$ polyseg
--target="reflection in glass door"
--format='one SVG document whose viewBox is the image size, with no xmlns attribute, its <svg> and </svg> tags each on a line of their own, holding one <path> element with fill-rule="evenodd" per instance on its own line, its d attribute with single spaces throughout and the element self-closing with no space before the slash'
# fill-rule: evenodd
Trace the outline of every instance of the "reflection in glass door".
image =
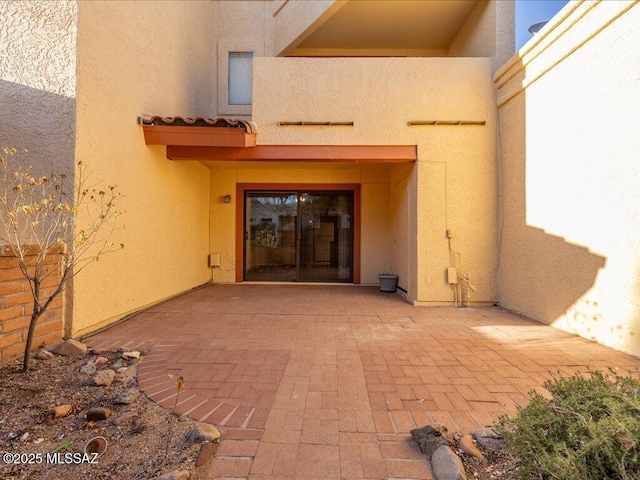
<svg viewBox="0 0 640 480">
<path fill-rule="evenodd" d="M 247 192 L 245 196 L 245 280 L 295 281 L 297 277 L 297 240 L 296 236 L 297 224 L 297 194 L 293 192 Z"/>
<path fill-rule="evenodd" d="M 259 281 L 302 281 L 353 282 L 353 230 L 352 225 L 353 191 L 292 191 L 288 192 L 246 191 L 245 199 L 244 279 Z"/>
<path fill-rule="evenodd" d="M 351 269 L 352 263 L 352 231 L 351 226 L 352 192 L 304 192 L 299 195 L 300 241 L 299 281 L 310 281 L 347 282 L 352 281 Z"/>
</svg>

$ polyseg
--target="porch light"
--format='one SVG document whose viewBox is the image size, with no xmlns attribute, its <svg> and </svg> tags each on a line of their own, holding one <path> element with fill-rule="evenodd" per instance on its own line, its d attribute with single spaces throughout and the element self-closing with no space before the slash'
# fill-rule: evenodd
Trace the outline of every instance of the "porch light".
<svg viewBox="0 0 640 480">
<path fill-rule="evenodd" d="M 227 204 L 231 203 L 232 197 L 230 194 L 228 194 L 223 197 L 223 202 Z"/>
</svg>

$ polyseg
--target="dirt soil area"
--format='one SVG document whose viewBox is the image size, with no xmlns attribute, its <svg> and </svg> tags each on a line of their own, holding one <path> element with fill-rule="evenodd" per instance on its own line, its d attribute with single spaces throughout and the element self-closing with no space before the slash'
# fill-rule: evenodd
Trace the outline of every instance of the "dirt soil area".
<svg viewBox="0 0 640 480">
<path fill-rule="evenodd" d="M 467 480 L 496 480 L 513 479 L 517 478 L 517 472 L 518 462 L 510 455 L 505 452 L 500 452 L 494 451 L 478 446 L 479 450 L 483 453 L 486 461 L 482 461 L 473 457 L 461 455 L 467 476 Z"/>
<path fill-rule="evenodd" d="M 107 361 L 102 370 L 124 362 L 110 386 L 97 386 L 93 384 L 94 374 L 80 372 L 81 368 L 98 356 L 91 353 L 70 357 L 55 355 L 49 360 L 32 360 L 32 369 L 27 373 L 21 372 L 21 358 L 9 359 L 0 364 L 0 453 L 0 479 L 56 479 L 76 480 L 85 479 L 151 479 L 170 471 L 190 470 L 192 478 L 214 478 L 202 475 L 194 466 L 200 447 L 198 443 L 188 445 L 184 443 L 185 432 L 197 425 L 195 421 L 177 416 L 147 399 L 142 393 L 130 404 L 117 404 L 116 399 L 124 390 L 139 392 L 135 379 L 136 359 L 122 360 L 120 352 L 99 352 Z M 96 436 L 104 437 L 108 443 L 105 453 L 91 463 L 92 455 L 84 456 L 85 446 Z M 108 408 L 111 415 L 106 420 L 87 421 L 87 411 L 91 408 Z M 69 412 L 64 414 L 68 407 L 59 409 L 62 416 L 54 418 L 53 408 L 70 404 Z"/>
<path fill-rule="evenodd" d="M 21 357 L 0 362 L 0 454 L 0 479 L 98 480 L 103 479 L 153 479 L 165 473 L 186 470 L 190 471 L 192 479 L 215 478 L 210 468 L 194 468 L 201 444 L 186 444 L 184 440 L 186 432 L 198 425 L 196 421 L 178 416 L 152 402 L 138 389 L 135 377 L 137 367 L 135 359 L 123 361 L 121 352 L 101 351 L 71 357 L 55 355 L 47 360 L 32 360 L 32 368 L 27 374 L 21 371 Z M 517 463 L 507 453 L 495 452 L 479 447 L 485 457 L 485 462 L 462 455 L 468 479 L 473 480 L 515 479 Z M 99 356 L 106 358 L 106 363 L 97 370 L 118 367 L 120 371 L 109 386 L 95 386 L 93 380 L 94 375 L 80 370 Z M 86 444 L 98 436 L 107 440 L 106 451 L 96 460 L 84 455 Z M 87 411 L 93 408 L 108 408 L 111 415 L 106 420 L 87 421 Z M 132 404 L 117 404 L 116 399 L 125 390 L 140 393 Z M 69 412 L 56 418 L 53 409 L 70 404 Z"/>
</svg>

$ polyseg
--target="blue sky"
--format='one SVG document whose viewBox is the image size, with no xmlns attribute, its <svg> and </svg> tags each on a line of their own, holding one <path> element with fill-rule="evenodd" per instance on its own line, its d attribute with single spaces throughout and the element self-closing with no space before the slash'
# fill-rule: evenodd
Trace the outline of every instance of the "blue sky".
<svg viewBox="0 0 640 480">
<path fill-rule="evenodd" d="M 529 26 L 541 22 L 550 20 L 569 0 L 516 0 L 516 21 L 515 25 L 516 33 L 516 51 L 533 36 L 528 31 Z"/>
</svg>

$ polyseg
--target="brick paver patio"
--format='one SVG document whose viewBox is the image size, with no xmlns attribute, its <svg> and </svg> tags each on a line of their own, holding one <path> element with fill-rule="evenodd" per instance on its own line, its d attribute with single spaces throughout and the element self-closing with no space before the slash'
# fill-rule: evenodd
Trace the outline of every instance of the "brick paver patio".
<svg viewBox="0 0 640 480">
<path fill-rule="evenodd" d="M 540 387 L 550 372 L 570 373 L 596 368 L 638 369 L 640 360 L 497 308 L 414 307 L 395 294 L 386 294 L 369 287 L 339 286 L 217 285 L 193 291 L 85 340 L 90 346 L 106 348 L 152 348 L 137 370 L 139 385 L 151 399 L 169 408 L 175 403 L 175 375 L 182 375 L 186 383 L 176 411 L 220 427 L 224 437 L 213 466 L 217 479 L 432 479 L 426 459 L 410 439 L 410 429 L 437 421 L 454 430 L 474 430 L 525 403 L 527 391 Z"/>
</svg>

